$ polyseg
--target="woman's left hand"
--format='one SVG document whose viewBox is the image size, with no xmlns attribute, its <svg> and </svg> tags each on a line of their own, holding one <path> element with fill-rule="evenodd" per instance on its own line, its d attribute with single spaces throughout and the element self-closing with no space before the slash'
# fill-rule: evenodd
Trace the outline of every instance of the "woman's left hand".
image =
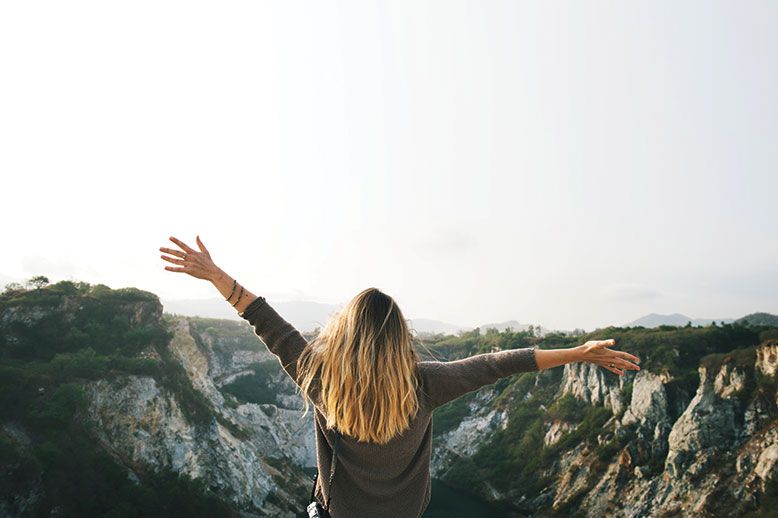
<svg viewBox="0 0 778 518">
<path fill-rule="evenodd" d="M 211 258 L 210 254 L 200 239 L 198 234 L 196 241 L 200 251 L 195 250 L 176 238 L 171 236 L 169 239 L 180 247 L 183 251 L 162 247 L 160 247 L 160 251 L 181 258 L 177 259 L 163 255 L 160 258 L 177 265 L 180 267 L 168 266 L 164 268 L 169 271 L 186 273 L 198 279 L 211 280 L 221 271 L 214 263 Z"/>
<path fill-rule="evenodd" d="M 626 370 L 640 370 L 638 357 L 623 351 L 618 351 L 607 348 L 608 345 L 615 345 L 615 339 L 608 339 L 604 340 L 592 340 L 576 347 L 579 357 L 579 361 L 592 363 L 604 368 L 620 376 L 624 375 Z"/>
</svg>

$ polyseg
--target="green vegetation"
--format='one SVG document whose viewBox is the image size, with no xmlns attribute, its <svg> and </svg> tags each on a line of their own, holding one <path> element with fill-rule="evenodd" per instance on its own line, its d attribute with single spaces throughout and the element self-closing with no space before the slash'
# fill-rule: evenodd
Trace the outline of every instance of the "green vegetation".
<svg viewBox="0 0 778 518">
<path fill-rule="evenodd" d="M 748 518 L 761 518 L 775 515 L 776 509 L 778 509 L 778 477 L 773 476 L 766 484 L 765 491 L 761 497 L 759 503 L 758 508 L 744 515 Z"/>
<path fill-rule="evenodd" d="M 10 286 L 0 297 L 0 314 L 6 324 L 0 327 L 0 421 L 11 424 L 25 440 L 0 427 L 0 500 L 10 502 L 13 497 L 38 492 L 42 495 L 24 515 L 47 516 L 55 509 L 60 516 L 237 516 L 236 512 L 197 480 L 181 477 L 169 471 L 153 473 L 133 468 L 141 483 L 130 480 L 127 471 L 100 447 L 85 413 L 86 399 L 83 384 L 91 380 L 112 379 L 120 375 L 152 375 L 158 383 L 174 393 L 190 422 L 208 425 L 215 419 L 221 420 L 201 393 L 193 389 L 181 365 L 172 357 L 167 345 L 173 335 L 169 327 L 171 320 L 163 318 L 160 303 L 155 295 L 132 288 L 112 290 L 106 286 L 65 281 L 52 285 L 40 275 L 25 284 L 30 287 Z M 140 351 L 155 351 L 162 360 L 139 356 Z M 239 435 L 242 431 L 231 423 L 223 423 Z"/>
<path fill-rule="evenodd" d="M 458 427 L 464 417 L 470 413 L 469 406 L 470 402 L 474 399 L 476 392 L 470 392 L 438 408 L 433 414 L 433 434 L 438 435 L 443 434 Z"/>
<path fill-rule="evenodd" d="M 253 374 L 240 377 L 220 388 L 222 392 L 232 395 L 240 402 L 261 404 L 264 403 L 277 404 L 277 388 L 268 386 L 268 381 L 276 376 L 282 369 L 280 363 L 276 360 L 268 360 L 263 362 L 253 363 L 247 367 L 255 372 Z"/>
<path fill-rule="evenodd" d="M 557 399 L 556 395 L 562 373 L 562 368 L 535 373 L 520 373 L 500 380 L 492 387 L 498 394 L 489 404 L 494 408 L 507 408 L 510 412 L 506 428 L 494 431 L 472 457 L 463 457 L 454 461 L 444 476 L 445 481 L 453 486 L 488 494 L 490 486 L 503 493 L 536 494 L 553 482 L 545 479 L 543 473 L 553 473 L 553 466 L 564 453 L 580 448 L 589 455 L 592 484 L 629 441 L 629 433 L 605 434 L 606 441 L 599 445 L 598 437 L 607 431 L 602 428 L 613 415 L 608 408 L 588 405 L 569 394 Z M 577 336 L 558 333 L 541 338 L 528 333 L 503 332 L 474 330 L 456 336 L 438 337 L 422 345 L 427 358 L 448 361 L 483 352 L 534 345 L 540 348 L 563 348 L 575 346 L 590 340 L 613 338 L 617 341 L 614 349 L 627 351 L 641 358 L 641 367 L 656 372 L 667 371 L 673 379 L 666 386 L 671 415 L 692 397 L 699 383 L 699 365 L 716 368 L 728 361 L 739 367 L 750 366 L 746 388 L 739 397 L 764 397 L 767 405 L 775 391 L 775 379 L 753 374 L 754 347 L 776 330 L 742 323 L 700 327 L 661 326 L 657 328 L 634 327 L 630 328 L 610 327 Z M 469 414 L 467 404 L 475 391 L 436 409 L 433 432 L 436 436 L 454 428 Z M 544 446 L 546 423 L 556 419 L 575 426 L 552 445 Z M 652 458 L 647 466 L 650 474 L 662 472 L 664 458 Z M 560 512 L 574 511 L 580 498 L 573 497 Z M 623 391 L 624 401 L 629 402 L 633 387 L 632 382 L 626 382 Z M 588 489 L 583 488 L 582 497 Z"/>
<path fill-rule="evenodd" d="M 206 349 L 200 337 L 207 337 L 210 347 L 220 362 L 225 363 L 231 359 L 233 353 L 238 350 L 266 352 L 268 350 L 253 332 L 247 332 L 244 322 L 218 319 L 199 317 L 187 317 L 197 344 L 205 353 Z"/>
<path fill-rule="evenodd" d="M 0 296 L 0 313 L 5 314 L 8 323 L 0 329 L 0 358 L 16 358 L 26 360 L 50 360 L 55 354 L 73 352 L 89 347 L 99 354 L 135 357 L 145 346 L 166 344 L 170 334 L 160 319 L 162 308 L 158 298 L 153 294 L 132 288 L 113 290 L 101 284 L 95 286 L 65 281 L 44 288 L 24 291 L 8 291 Z"/>
</svg>

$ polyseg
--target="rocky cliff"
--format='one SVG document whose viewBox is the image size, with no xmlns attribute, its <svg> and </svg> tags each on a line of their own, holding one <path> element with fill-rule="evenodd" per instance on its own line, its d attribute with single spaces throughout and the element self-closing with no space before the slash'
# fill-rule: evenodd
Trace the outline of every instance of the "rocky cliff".
<svg viewBox="0 0 778 518">
<path fill-rule="evenodd" d="M 303 468 L 316 466 L 312 414 L 302 417 L 302 401 L 279 364 L 245 322 L 168 316 L 155 295 L 135 290 L 118 290 L 64 282 L 52 288 L 0 298 L 0 516 L 52 515 L 167 515 L 174 512 L 215 516 L 296 516 L 308 495 L 310 481 Z M 619 377 L 592 365 L 576 364 L 535 373 L 520 373 L 465 395 L 438 409 L 434 415 L 432 474 L 449 485 L 504 505 L 512 516 L 761 516 L 778 503 L 778 330 L 728 325 L 708 328 L 606 329 L 607 336 L 537 336 L 523 332 L 470 332 L 458 337 L 439 337 L 428 346 L 445 359 L 530 344 L 546 347 L 571 346 L 591 338 L 617 337 L 621 348 L 643 357 L 642 370 Z M 171 479 L 158 475 L 169 472 L 186 479 Z"/>
<path fill-rule="evenodd" d="M 193 387 L 206 397 L 214 413 L 234 426 L 229 428 L 215 419 L 204 425 L 194 423 L 182 412 L 175 394 L 159 385 L 152 376 L 127 376 L 98 380 L 88 384 L 89 407 L 88 414 L 94 421 L 96 434 L 102 445 L 129 466 L 143 466 L 144 470 L 166 467 L 204 481 L 210 489 L 233 502 L 242 509 L 272 516 L 294 516 L 289 510 L 299 506 L 310 479 L 295 467 L 315 466 L 315 448 L 311 413 L 302 419 L 301 401 L 279 367 L 277 376 L 267 380 L 280 393 L 293 400 L 290 408 L 281 405 L 244 403 L 229 407 L 214 378 L 221 378 L 221 383 L 234 381 L 236 376 L 252 374 L 247 365 L 274 359 L 267 351 L 235 349 L 229 356 L 215 354 L 213 345 L 218 336 L 199 336 L 200 347 L 193 336 L 197 333 L 191 319 L 179 316 L 173 323 L 175 332 L 168 348 L 184 369 Z M 273 504 L 278 500 L 284 503 L 280 506 Z"/>
<path fill-rule="evenodd" d="M 510 386 L 501 393 L 492 386 L 482 389 L 473 398 L 457 427 L 437 436 L 432 470 L 451 484 L 466 484 L 484 497 L 506 503 L 511 508 L 529 515 L 644 516 L 709 516 L 763 514 L 778 485 L 778 397 L 775 389 L 778 366 L 778 340 L 766 340 L 757 345 L 703 357 L 694 375 L 673 376 L 670 369 L 653 367 L 619 377 L 593 365 L 573 364 L 565 366 L 558 380 L 551 372 L 525 374 L 512 395 Z M 536 434 L 538 447 L 519 462 L 483 470 L 485 462 L 501 463 L 503 447 L 508 458 L 512 447 L 518 449 Z M 525 423 L 520 433 L 511 435 L 506 447 L 506 429 L 516 428 L 509 419 L 513 412 L 535 425 Z M 524 487 L 501 482 L 497 474 L 511 473 L 524 481 Z M 465 474 L 471 463 L 479 466 L 481 482 L 475 482 Z M 531 473 L 519 476 L 527 464 L 532 465 Z M 539 397 L 544 400 L 535 407 L 530 403 Z"/>
<path fill-rule="evenodd" d="M 164 515 L 173 498 L 166 494 L 135 493 L 137 489 L 160 481 L 154 474 L 169 473 L 198 482 L 193 486 L 171 481 L 179 499 L 192 500 L 186 492 L 199 495 L 198 488 L 226 503 L 242 516 L 298 516 L 310 491 L 310 477 L 303 469 L 316 465 L 312 413 L 302 418 L 302 400 L 274 357 L 245 322 L 164 315 L 157 296 L 145 292 L 63 283 L 51 289 L 19 294 L 0 301 L 0 403 L 0 487 L 0 516 L 20 516 L 50 512 L 83 515 L 104 512 L 118 495 L 101 495 L 103 502 L 86 509 L 82 503 L 86 493 L 110 489 L 81 487 L 58 494 L 74 470 L 109 469 L 109 475 L 90 474 L 80 484 L 97 486 L 108 475 L 131 481 L 124 490 L 128 506 L 120 515 L 149 506 Z M 243 399 L 232 394 L 237 383 L 249 388 Z M 208 505 L 227 513 L 205 497 L 198 512 L 205 512 Z M 252 401 L 253 391 L 259 391 L 268 397 Z M 99 459 L 114 463 L 118 472 Z"/>
</svg>

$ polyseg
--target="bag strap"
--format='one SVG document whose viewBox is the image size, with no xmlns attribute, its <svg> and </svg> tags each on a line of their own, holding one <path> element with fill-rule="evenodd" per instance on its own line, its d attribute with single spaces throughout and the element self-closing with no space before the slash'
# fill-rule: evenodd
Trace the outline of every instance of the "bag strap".
<svg viewBox="0 0 778 518">
<path fill-rule="evenodd" d="M 330 475 L 329 482 L 329 497 L 325 506 L 328 511 L 331 500 L 332 495 L 331 490 L 333 478 L 334 476 L 337 458 L 337 453 L 341 436 L 340 432 L 336 430 L 336 437 L 335 444 L 333 450 L 333 455 L 331 465 Z M 313 486 L 311 492 L 310 500 L 311 502 L 315 500 L 315 494 L 316 484 L 318 477 L 318 469 L 314 476 L 313 481 Z"/>
</svg>

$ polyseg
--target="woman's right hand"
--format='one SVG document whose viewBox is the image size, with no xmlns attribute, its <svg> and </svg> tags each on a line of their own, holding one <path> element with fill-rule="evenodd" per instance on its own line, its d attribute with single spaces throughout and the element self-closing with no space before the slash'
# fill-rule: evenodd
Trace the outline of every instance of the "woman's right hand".
<svg viewBox="0 0 778 518">
<path fill-rule="evenodd" d="M 602 367 L 623 377 L 625 370 L 641 370 L 638 364 L 641 360 L 633 355 L 623 351 L 618 351 L 606 348 L 610 345 L 615 345 L 615 339 L 608 339 L 604 340 L 591 340 L 577 347 L 579 355 L 580 361 L 593 363 Z"/>
<path fill-rule="evenodd" d="M 179 259 L 162 255 L 162 259 L 180 266 L 178 267 L 166 266 L 164 270 L 186 273 L 198 279 L 212 280 L 222 271 L 214 264 L 209 252 L 200 239 L 198 234 L 196 241 L 200 251 L 195 250 L 180 240 L 172 236 L 168 238 L 182 249 L 178 250 L 164 247 L 160 247 L 160 251 L 179 258 Z"/>
</svg>

